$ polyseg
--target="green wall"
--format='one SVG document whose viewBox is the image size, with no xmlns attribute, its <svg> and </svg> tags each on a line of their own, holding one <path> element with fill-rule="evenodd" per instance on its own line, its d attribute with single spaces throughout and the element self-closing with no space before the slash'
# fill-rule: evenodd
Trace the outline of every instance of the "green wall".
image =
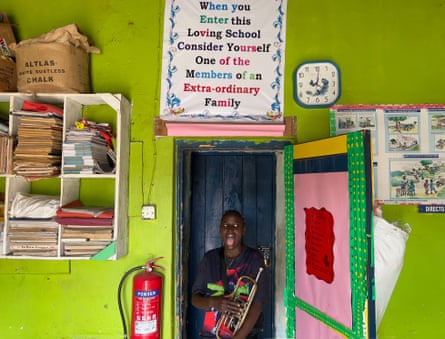
<svg viewBox="0 0 445 339">
<path fill-rule="evenodd" d="M 119 92 L 131 99 L 133 104 L 131 131 L 129 198 L 129 255 L 117 261 L 98 262 L 90 261 L 34 261 L 0 260 L 0 338 L 122 338 L 122 330 L 116 298 L 119 279 L 131 267 L 143 264 L 148 258 L 163 256 L 161 263 L 165 268 L 163 315 L 163 338 L 175 338 L 175 289 L 174 244 L 175 240 L 174 169 L 174 140 L 170 138 L 155 138 L 153 134 L 153 118 L 159 114 L 159 101 L 163 0 L 66 0 L 57 2 L 52 0 L 3 0 L 0 10 L 5 10 L 13 23 L 17 39 L 22 40 L 37 36 L 59 26 L 75 23 L 103 53 L 91 56 L 92 91 L 97 92 Z M 441 1 L 426 0 L 360 1 L 353 0 L 317 1 L 288 0 L 285 99 L 285 115 L 298 117 L 297 141 L 302 142 L 328 136 L 329 130 L 328 110 L 324 109 L 302 109 L 293 100 L 291 76 L 294 69 L 303 60 L 332 59 L 341 67 L 343 87 L 340 103 L 444 103 L 445 73 L 445 29 L 443 24 L 445 7 Z M 445 335 L 442 324 L 445 318 L 442 310 L 445 274 L 442 269 L 444 241 L 443 216 L 419 216 L 413 207 L 391 207 L 384 208 L 384 215 L 389 221 L 398 220 L 410 223 L 413 230 L 408 242 L 405 266 L 379 331 L 379 338 L 437 338 Z M 157 205 L 156 221 L 143 221 L 140 217 L 140 205 L 151 202 Z"/>
</svg>

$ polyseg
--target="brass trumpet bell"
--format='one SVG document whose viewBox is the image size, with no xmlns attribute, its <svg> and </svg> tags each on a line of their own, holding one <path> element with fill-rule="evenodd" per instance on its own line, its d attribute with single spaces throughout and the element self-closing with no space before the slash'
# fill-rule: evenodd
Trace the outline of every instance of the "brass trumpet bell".
<svg viewBox="0 0 445 339">
<path fill-rule="evenodd" d="M 240 314 L 235 314 L 231 312 L 224 312 L 218 320 L 216 326 L 216 337 L 219 339 L 223 336 L 233 336 L 242 326 L 246 318 L 257 291 L 259 278 L 264 268 L 260 267 L 255 279 L 249 276 L 241 276 L 236 283 L 234 290 L 231 294 L 231 300 L 240 304 L 242 310 Z M 249 293 L 245 294 L 243 290 L 244 283 L 251 283 L 252 287 Z"/>
</svg>

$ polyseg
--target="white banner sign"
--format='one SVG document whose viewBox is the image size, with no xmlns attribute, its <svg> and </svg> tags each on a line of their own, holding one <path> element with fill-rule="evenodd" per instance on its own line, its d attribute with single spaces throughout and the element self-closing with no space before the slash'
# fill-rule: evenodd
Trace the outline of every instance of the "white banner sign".
<svg viewBox="0 0 445 339">
<path fill-rule="evenodd" d="M 166 0 L 163 52 L 163 62 L 161 96 L 161 119 L 165 120 L 189 122 L 283 122 L 284 74 L 285 18 L 286 0 L 248 0 L 226 1 Z"/>
</svg>

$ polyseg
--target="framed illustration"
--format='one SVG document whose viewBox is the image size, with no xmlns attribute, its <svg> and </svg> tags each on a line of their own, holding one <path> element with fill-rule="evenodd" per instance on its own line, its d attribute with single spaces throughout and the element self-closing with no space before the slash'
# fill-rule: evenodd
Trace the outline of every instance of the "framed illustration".
<svg viewBox="0 0 445 339">
<path fill-rule="evenodd" d="M 330 122 L 331 135 L 338 135 L 363 129 L 371 131 L 374 171 L 374 187 L 375 199 L 382 203 L 393 204 L 413 204 L 420 205 L 441 204 L 445 203 L 445 172 L 444 168 L 445 156 L 445 105 L 433 104 L 426 104 L 422 105 L 335 105 L 330 108 Z"/>
</svg>

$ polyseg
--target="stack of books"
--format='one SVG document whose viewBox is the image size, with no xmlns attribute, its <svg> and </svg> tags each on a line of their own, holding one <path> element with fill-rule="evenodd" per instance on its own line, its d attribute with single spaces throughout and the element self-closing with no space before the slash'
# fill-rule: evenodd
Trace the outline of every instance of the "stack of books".
<svg viewBox="0 0 445 339">
<path fill-rule="evenodd" d="M 12 219 L 9 223 L 7 238 L 8 238 L 8 253 L 14 256 L 39 256 L 44 257 L 57 256 L 58 244 L 58 224 L 51 220 L 23 219 Z"/>
<path fill-rule="evenodd" d="M 4 202 L 5 198 L 4 193 L 0 193 L 0 253 L 3 253 L 3 243 L 4 225 Z"/>
<path fill-rule="evenodd" d="M 12 157 L 12 153 L 14 142 L 14 138 L 9 136 L 9 129 L 8 122 L 0 118 L 0 174 L 5 174 L 10 173 L 11 169 Z"/>
<path fill-rule="evenodd" d="M 100 173 L 113 173 L 115 169 L 115 157 L 111 145 L 103 136 L 101 130 L 86 127 L 80 128 L 74 125 L 66 133 L 65 141 L 63 144 L 63 173 L 68 174 L 78 174 L 85 173 L 89 174 Z"/>
<path fill-rule="evenodd" d="M 26 177 L 51 177 L 59 175 L 60 173 L 63 122 L 62 117 L 58 112 L 46 111 L 42 112 L 21 110 L 21 111 L 12 113 L 17 118 L 17 145 L 14 151 L 14 172 L 19 175 Z"/>
<path fill-rule="evenodd" d="M 79 200 L 74 201 L 58 209 L 56 220 L 62 227 L 61 239 L 63 247 L 63 255 L 71 257 L 73 256 L 88 257 L 92 256 L 109 245 L 113 238 L 113 226 L 114 208 L 110 207 L 87 207 Z"/>
<path fill-rule="evenodd" d="M 11 173 L 12 169 L 12 156 L 13 152 L 14 138 L 12 137 L 0 135 L 0 174 L 7 174 Z"/>
</svg>

